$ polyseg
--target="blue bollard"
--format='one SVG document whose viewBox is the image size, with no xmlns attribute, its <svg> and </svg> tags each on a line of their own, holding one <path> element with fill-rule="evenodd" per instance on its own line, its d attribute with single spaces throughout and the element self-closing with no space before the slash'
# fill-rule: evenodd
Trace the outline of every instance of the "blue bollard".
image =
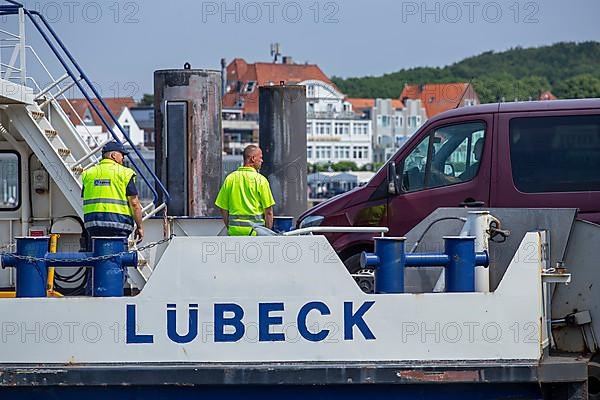
<svg viewBox="0 0 600 400">
<path fill-rule="evenodd" d="M 16 260 L 15 266 L 17 271 L 16 288 L 16 297 L 47 297 L 47 266 L 46 262 L 30 262 L 23 260 Z M 49 241 L 49 237 L 21 237 L 17 238 L 17 254 L 25 256 L 30 256 L 39 258 L 43 258 L 48 250 Z"/>
<path fill-rule="evenodd" d="M 137 265 L 137 253 L 129 253 L 120 257 L 115 257 L 105 260 L 97 261 L 93 268 L 93 296 L 98 297 L 121 297 L 125 294 L 123 288 L 126 277 L 126 267 Z M 93 257 L 120 253 L 126 250 L 127 238 L 121 237 L 93 237 Z"/>
<path fill-rule="evenodd" d="M 3 267 L 15 267 L 17 271 L 17 278 L 16 297 L 46 297 L 48 259 L 53 259 L 52 265 L 58 267 L 73 267 L 90 266 L 94 267 L 93 282 L 94 290 L 92 295 L 102 297 L 118 297 L 124 294 L 123 288 L 126 277 L 126 267 L 137 265 L 138 259 L 136 252 L 130 252 L 104 260 L 96 261 L 95 264 L 85 259 L 92 257 L 123 253 L 126 249 L 127 239 L 122 237 L 110 237 L 94 238 L 94 253 L 48 253 L 49 237 L 23 237 L 17 239 L 17 252 L 13 254 L 5 254 L 0 257 Z M 31 261 L 18 258 L 15 256 L 28 256 L 47 259 L 41 261 Z"/>
<path fill-rule="evenodd" d="M 476 263 L 475 242 L 475 237 L 444 236 L 445 246 L 445 252 L 448 257 L 448 261 L 445 272 L 445 283 L 447 292 L 475 292 L 475 267 Z"/>
<path fill-rule="evenodd" d="M 275 216 L 273 222 L 273 231 L 277 233 L 290 232 L 293 228 L 293 217 L 289 216 Z"/>
<path fill-rule="evenodd" d="M 406 262 L 405 247 L 405 237 L 374 237 L 375 247 L 375 254 L 363 252 L 361 256 L 361 264 L 363 267 L 370 266 L 375 266 L 375 293 L 404 293 L 404 271 Z"/>
<path fill-rule="evenodd" d="M 23 256 L 29 256 L 39 258 L 44 258 L 48 249 L 49 237 L 16 237 L 17 245 L 17 252 L 14 254 L 6 254 L 1 256 L 2 263 L 2 267 L 15 267 L 17 271 L 16 282 L 16 297 L 20 298 L 25 297 L 47 297 L 47 263 L 44 261 L 30 261 L 17 258 L 15 255 Z"/>
</svg>

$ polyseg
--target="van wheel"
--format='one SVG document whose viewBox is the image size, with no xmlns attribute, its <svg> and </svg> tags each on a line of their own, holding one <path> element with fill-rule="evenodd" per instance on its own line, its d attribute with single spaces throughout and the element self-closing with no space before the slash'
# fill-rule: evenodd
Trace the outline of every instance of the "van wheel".
<svg viewBox="0 0 600 400">
<path fill-rule="evenodd" d="M 344 260 L 344 264 L 349 272 L 353 274 L 357 273 L 361 268 L 360 263 L 360 259 L 361 253 L 357 253 L 352 255 Z"/>
<path fill-rule="evenodd" d="M 357 253 L 347 258 L 344 263 L 350 274 L 352 274 L 355 281 L 361 290 L 366 293 L 374 293 L 374 275 L 372 269 L 365 269 L 361 268 L 360 263 L 360 258 L 361 254 Z"/>
</svg>

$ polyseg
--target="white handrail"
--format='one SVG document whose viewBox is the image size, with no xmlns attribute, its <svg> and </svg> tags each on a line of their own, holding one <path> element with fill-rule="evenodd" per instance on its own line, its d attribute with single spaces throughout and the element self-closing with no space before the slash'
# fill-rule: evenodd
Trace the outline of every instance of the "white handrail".
<svg viewBox="0 0 600 400">
<path fill-rule="evenodd" d="M 157 207 L 151 211 L 151 212 L 144 216 L 143 215 L 142 221 L 146 221 L 147 220 L 151 217 L 155 215 L 160 211 L 166 207 L 166 203 L 163 203 Z"/>
<path fill-rule="evenodd" d="M 350 227 L 328 226 L 318 226 L 316 227 L 310 227 L 302 228 L 287 232 L 282 233 L 283 236 L 295 236 L 307 234 L 318 233 L 378 233 L 382 236 L 390 230 L 386 227 Z"/>
<path fill-rule="evenodd" d="M 51 92 L 48 93 L 52 101 L 56 101 L 57 109 L 61 109 L 63 112 L 63 118 L 72 126 L 73 130 L 77 131 L 77 129 L 68 116 L 64 115 L 64 112 L 58 103 L 58 96 L 65 100 L 66 103 L 70 110 L 80 123 L 83 127 L 96 146 L 97 147 L 100 145 L 96 139 L 94 135 L 92 135 L 88 127 L 84 122 L 80 116 L 75 110 L 70 101 L 64 94 L 61 90 L 60 86 L 56 85 L 59 89 L 59 92 L 55 95 Z M 57 81 L 50 72 L 37 53 L 33 47 L 29 45 L 25 46 L 25 48 L 30 50 L 32 54 L 53 82 Z M 72 82 L 72 87 L 75 81 Z"/>
<path fill-rule="evenodd" d="M 69 77 L 70 76 L 66 73 L 63 75 L 48 86 L 44 89 L 39 92 L 36 96 L 36 100 L 40 98 L 57 86 L 63 81 Z"/>
</svg>

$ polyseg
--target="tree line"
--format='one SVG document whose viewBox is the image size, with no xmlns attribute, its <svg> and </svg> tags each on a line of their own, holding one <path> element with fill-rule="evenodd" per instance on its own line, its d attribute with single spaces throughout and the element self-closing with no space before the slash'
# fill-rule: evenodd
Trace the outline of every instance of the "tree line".
<svg viewBox="0 0 600 400">
<path fill-rule="evenodd" d="M 333 77 L 332 80 L 343 93 L 350 97 L 379 98 L 398 98 L 405 84 L 446 83 L 471 81 L 482 103 L 537 99 L 542 92 L 549 90 L 559 99 L 600 97 L 600 42 L 589 41 L 579 43 L 563 42 L 548 46 L 529 48 L 518 47 L 498 53 L 491 51 L 469 58 L 445 67 L 419 67 L 406 69 L 376 77 L 370 76 L 345 78 Z"/>
</svg>

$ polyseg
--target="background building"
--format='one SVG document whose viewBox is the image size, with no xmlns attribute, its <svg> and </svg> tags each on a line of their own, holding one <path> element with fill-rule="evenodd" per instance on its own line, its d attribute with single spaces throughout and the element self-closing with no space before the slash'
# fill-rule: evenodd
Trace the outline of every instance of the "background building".
<svg viewBox="0 0 600 400">
<path fill-rule="evenodd" d="M 111 136 L 102 121 L 89 104 L 86 99 L 69 99 L 69 101 L 63 100 L 59 100 L 61 106 L 79 133 L 86 142 L 92 148 L 109 140 Z M 123 98 L 104 98 L 105 103 L 111 112 L 117 119 L 120 124 L 128 135 L 134 145 L 139 147 L 144 145 L 144 132 L 138 125 L 131 112 L 131 108 L 135 107 L 136 104 L 132 97 L 125 97 Z M 106 113 L 98 100 L 94 98 L 93 103 L 100 111 L 103 117 L 109 124 L 120 140 L 124 140 L 124 135 L 116 126 Z"/>
<path fill-rule="evenodd" d="M 372 124 L 369 118 L 352 112 L 352 106 L 319 67 L 313 64 L 295 64 L 290 57 L 283 57 L 283 63 L 258 63 L 250 64 L 239 58 L 234 59 L 226 68 L 226 77 L 225 93 L 223 97 L 223 111 L 224 151 L 228 154 L 239 154 L 248 143 L 258 142 L 258 86 L 285 84 L 306 86 L 307 104 L 307 158 L 310 163 L 328 164 L 340 161 L 351 161 L 361 166 L 372 162 Z"/>
</svg>

